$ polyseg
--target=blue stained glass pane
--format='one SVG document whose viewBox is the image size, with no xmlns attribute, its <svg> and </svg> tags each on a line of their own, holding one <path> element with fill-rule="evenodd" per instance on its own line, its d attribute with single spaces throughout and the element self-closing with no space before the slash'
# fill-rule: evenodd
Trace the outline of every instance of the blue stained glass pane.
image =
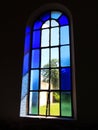
<svg viewBox="0 0 98 130">
<path fill-rule="evenodd" d="M 58 19 L 60 17 L 61 13 L 61 12 L 56 11 L 52 11 L 51 14 L 51 18 Z"/>
<path fill-rule="evenodd" d="M 40 56 L 40 50 L 33 50 L 32 53 L 32 57 L 31 68 L 39 68 L 39 65 L 40 61 L 39 63 L 40 58 L 39 60 Z"/>
<path fill-rule="evenodd" d="M 23 75 L 22 82 L 22 86 L 21 99 L 27 95 L 28 91 L 28 72 L 24 77 Z"/>
<path fill-rule="evenodd" d="M 23 75 L 26 74 L 29 70 L 29 53 L 28 53 L 24 56 L 23 67 Z"/>
<path fill-rule="evenodd" d="M 71 72 L 70 68 L 64 68 L 60 69 L 60 71 L 61 79 L 60 77 L 61 83 L 61 90 L 71 90 Z"/>
<path fill-rule="evenodd" d="M 62 67 L 66 66 L 70 66 L 70 47 L 68 46 L 61 46 L 60 51 L 60 55 L 61 65 Z"/>
<path fill-rule="evenodd" d="M 24 53 L 27 53 L 30 49 L 30 34 L 28 34 L 30 33 L 26 34 L 25 38 L 25 42 Z"/>
<path fill-rule="evenodd" d="M 30 90 L 38 90 L 39 86 L 39 70 L 31 70 L 31 75 L 30 80 L 31 78 L 30 85 Z"/>
<path fill-rule="evenodd" d="M 32 47 L 35 48 L 39 48 L 40 46 L 40 31 L 35 31 L 33 32 L 33 36 Z"/>
<path fill-rule="evenodd" d="M 30 33 L 30 29 L 31 30 L 29 26 L 27 26 L 26 29 L 25 33 Z"/>
<path fill-rule="evenodd" d="M 69 41 L 69 26 L 62 26 L 60 29 L 60 44 L 62 45 L 71 43 Z"/>
<path fill-rule="evenodd" d="M 69 23 L 67 16 L 63 15 L 58 19 L 59 24 L 62 25 L 68 25 Z"/>
<path fill-rule="evenodd" d="M 36 21 L 33 28 L 36 29 L 40 29 L 43 23 L 40 21 Z"/>
<path fill-rule="evenodd" d="M 48 13 L 43 14 L 41 18 L 42 21 L 46 21 L 50 19 L 50 12 L 46 12 Z"/>
</svg>

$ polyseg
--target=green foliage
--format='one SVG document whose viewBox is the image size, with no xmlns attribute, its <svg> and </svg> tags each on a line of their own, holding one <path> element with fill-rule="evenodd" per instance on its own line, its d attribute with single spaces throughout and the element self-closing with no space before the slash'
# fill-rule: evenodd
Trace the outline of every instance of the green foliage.
<svg viewBox="0 0 98 130">
<path fill-rule="evenodd" d="M 50 69 L 43 69 L 41 75 L 42 73 L 43 79 L 43 81 L 49 83 L 49 76 L 50 78 L 50 82 L 53 86 L 53 88 L 58 88 L 59 82 L 59 73 L 58 69 L 51 69 L 51 71 L 48 70 Z M 50 65 L 48 62 L 46 65 L 45 64 L 43 68 L 49 68 L 50 66 L 55 67 L 57 67 L 58 63 L 58 60 L 57 59 L 53 59 L 50 61 Z"/>
<path fill-rule="evenodd" d="M 60 100 L 60 96 L 59 92 L 53 92 L 53 98 L 54 102 L 59 102 Z"/>
</svg>

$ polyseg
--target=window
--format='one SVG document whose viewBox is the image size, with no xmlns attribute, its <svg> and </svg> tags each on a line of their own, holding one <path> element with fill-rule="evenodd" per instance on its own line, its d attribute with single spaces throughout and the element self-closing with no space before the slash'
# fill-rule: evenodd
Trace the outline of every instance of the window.
<svg viewBox="0 0 98 130">
<path fill-rule="evenodd" d="M 24 56 L 23 65 L 22 86 L 21 95 L 20 116 L 23 117 L 31 117 L 46 118 L 63 119 L 70 118 L 68 119 L 74 118 L 75 113 L 74 112 L 74 87 L 75 89 L 73 77 L 74 75 L 74 69 L 72 51 L 72 46 L 71 31 L 72 31 L 71 27 L 71 23 L 69 18 L 67 14 L 62 11 L 56 10 L 49 10 L 51 11 L 46 11 L 39 15 L 39 17 L 32 22 L 32 25 L 26 27 L 25 39 Z"/>
</svg>

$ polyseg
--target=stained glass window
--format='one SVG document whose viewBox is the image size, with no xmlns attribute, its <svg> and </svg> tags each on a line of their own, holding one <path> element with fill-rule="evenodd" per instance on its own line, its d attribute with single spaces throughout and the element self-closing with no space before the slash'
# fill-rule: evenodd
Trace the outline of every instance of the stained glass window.
<svg viewBox="0 0 98 130">
<path fill-rule="evenodd" d="M 74 114 L 73 111 L 73 95 L 72 97 L 73 89 L 73 85 L 72 72 L 73 68 L 72 63 L 72 56 L 71 47 L 72 43 L 71 36 L 71 25 L 69 19 L 69 17 L 64 13 L 60 11 L 51 11 L 43 14 L 33 23 L 31 24 L 34 26 L 28 27 L 26 29 L 25 44 L 24 51 L 23 72 L 22 86 L 21 101 L 21 105 L 20 116 L 29 116 L 34 117 L 32 116 L 41 117 L 48 117 L 52 118 L 55 117 L 56 119 L 59 118 L 65 119 L 66 118 L 72 118 Z"/>
</svg>

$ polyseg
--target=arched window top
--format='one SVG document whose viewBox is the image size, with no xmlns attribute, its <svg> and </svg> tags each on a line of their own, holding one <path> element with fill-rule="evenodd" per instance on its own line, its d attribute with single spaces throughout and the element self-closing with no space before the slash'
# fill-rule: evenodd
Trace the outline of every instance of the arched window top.
<svg viewBox="0 0 98 130">
<path fill-rule="evenodd" d="M 58 26 L 57 23 L 61 26 L 68 25 L 69 24 L 69 20 L 67 15 L 66 15 L 60 11 L 51 11 L 49 12 L 44 14 L 40 17 L 39 18 L 38 20 L 34 22 L 33 30 L 34 28 L 34 30 L 39 29 L 42 27 L 43 28 L 49 27 L 50 26 L 50 22 L 49 22 L 51 19 L 51 27 L 56 26 Z"/>
<path fill-rule="evenodd" d="M 24 54 L 23 69 L 22 88 L 21 97 L 20 116 L 27 117 L 43 117 L 45 116 L 51 118 L 55 117 L 57 119 L 61 119 L 60 118 L 64 119 L 68 118 L 73 119 L 76 117 L 75 108 L 76 108 L 75 101 L 75 84 L 74 63 L 73 38 L 72 37 L 72 24 L 71 18 L 69 15 L 68 10 L 64 10 L 63 6 L 53 5 L 50 7 L 49 5 L 45 6 L 44 11 L 42 8 L 31 16 L 29 20 L 26 28 L 25 37 Z M 47 10 L 47 7 L 49 8 L 51 9 Z M 57 109 L 54 112 L 53 109 Z M 61 9 L 62 6 L 62 11 Z"/>
</svg>

